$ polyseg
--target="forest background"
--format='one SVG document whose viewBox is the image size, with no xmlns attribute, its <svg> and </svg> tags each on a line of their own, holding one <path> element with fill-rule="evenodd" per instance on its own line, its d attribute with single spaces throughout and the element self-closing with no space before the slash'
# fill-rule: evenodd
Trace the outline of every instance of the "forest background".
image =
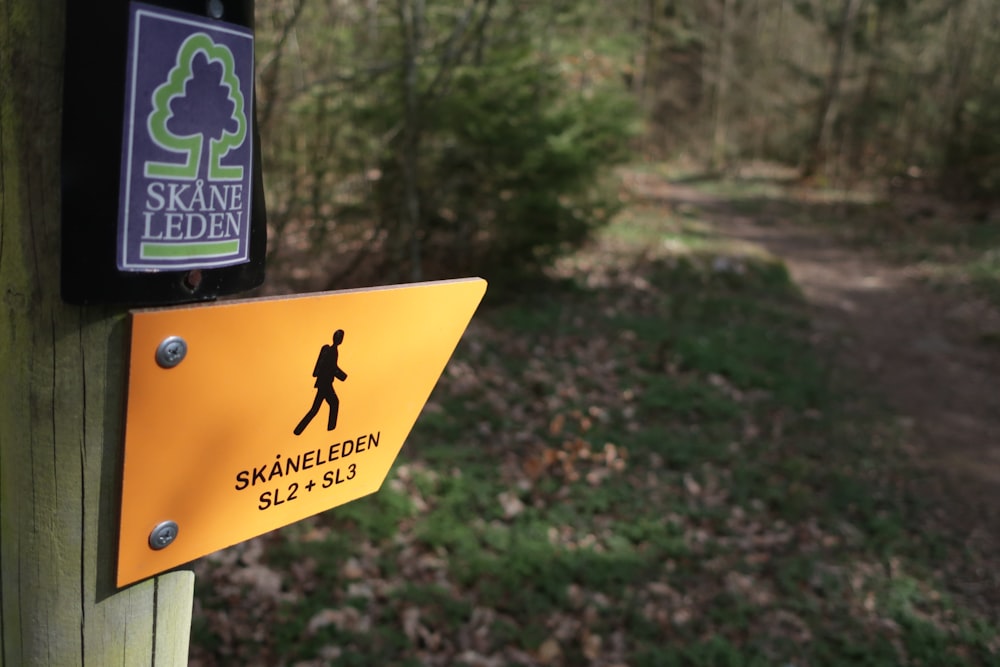
<svg viewBox="0 0 1000 667">
<path fill-rule="evenodd" d="M 1000 373 L 1000 218 L 1000 2 L 981 0 L 257 0 L 258 110 L 269 220 L 268 293 L 299 292 L 472 275 L 488 278 L 490 289 L 380 492 L 198 561 L 191 665 L 411 665 L 640 667 L 646 665 L 994 665 L 1000 655 L 1000 462 L 994 450 L 1000 415 L 995 379 Z"/>
<path fill-rule="evenodd" d="M 617 207 L 616 191 L 606 180 L 607 167 L 627 159 L 689 159 L 721 174 L 751 160 L 793 165 L 808 183 L 929 190 L 968 201 L 1000 195 L 1000 6 L 989 0 L 583 0 L 540 2 L 509 0 L 269 0 L 258 3 L 258 110 L 266 170 L 272 272 L 288 277 L 296 290 L 477 273 L 493 278 L 532 271 L 609 221 Z"/>
</svg>

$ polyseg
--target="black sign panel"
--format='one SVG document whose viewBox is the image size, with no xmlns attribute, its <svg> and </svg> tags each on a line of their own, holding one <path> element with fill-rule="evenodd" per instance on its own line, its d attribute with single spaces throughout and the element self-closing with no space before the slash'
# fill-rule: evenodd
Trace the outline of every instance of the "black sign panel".
<svg viewBox="0 0 1000 667">
<path fill-rule="evenodd" d="M 98 3 L 67 3 L 67 33 L 63 121 L 62 296 L 69 303 L 114 303 L 152 305 L 208 300 L 257 287 L 263 280 L 266 248 L 266 221 L 254 108 L 253 69 L 253 0 L 194 0 L 135 2 L 116 0 Z"/>
</svg>

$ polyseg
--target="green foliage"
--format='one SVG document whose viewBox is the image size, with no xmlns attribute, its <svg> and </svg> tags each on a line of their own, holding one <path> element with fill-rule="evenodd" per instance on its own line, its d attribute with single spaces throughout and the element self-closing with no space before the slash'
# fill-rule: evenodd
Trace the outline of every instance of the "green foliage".
<svg viewBox="0 0 1000 667">
<path fill-rule="evenodd" d="M 963 197 L 1000 199 L 1000 90 L 990 86 L 967 100 L 959 111 L 958 128 L 947 147 L 942 179 L 951 193 Z"/>
<path fill-rule="evenodd" d="M 620 80 L 608 79 L 581 85 L 552 52 L 539 39 L 561 13 L 548 7 L 517 7 L 509 3 L 466 3 L 453 0 L 430 5 L 402 0 L 402 15 L 389 3 L 372 3 L 354 14 L 329 17 L 324 9 L 309 4 L 294 25 L 297 42 L 308 46 L 294 74 L 305 83 L 280 96 L 289 85 L 282 78 L 261 74 L 274 88 L 264 107 L 272 132 L 264 132 L 265 165 L 269 172 L 269 201 L 276 230 L 276 254 L 291 255 L 284 237 L 305 235 L 310 253 L 323 256 L 329 243 L 340 243 L 334 252 L 357 248 L 358 266 L 375 281 L 425 275 L 442 277 L 474 271 L 495 279 L 513 274 L 534 273 L 560 254 L 583 243 L 595 229 L 607 224 L 617 209 L 617 192 L 604 182 L 609 167 L 627 158 L 630 141 L 639 131 L 637 106 Z M 264 33 L 260 39 L 282 46 L 279 35 Z M 275 9 L 279 31 L 288 16 Z"/>
<path fill-rule="evenodd" d="M 481 270 L 492 276 L 533 270 L 548 264 L 556 255 L 580 245 L 595 229 L 607 223 L 616 210 L 615 193 L 599 183 L 605 168 L 624 159 L 635 125 L 632 101 L 621 91 L 606 89 L 586 96 L 569 90 L 553 65 L 521 49 L 511 48 L 491 54 L 487 64 L 457 70 L 447 94 L 427 102 L 421 127 L 420 190 L 428 251 L 439 253 L 432 260 L 454 271 Z M 383 160 L 384 175 L 376 191 L 381 210 L 392 211 L 401 198 L 401 170 L 395 166 L 398 157 L 390 153 Z"/>
</svg>

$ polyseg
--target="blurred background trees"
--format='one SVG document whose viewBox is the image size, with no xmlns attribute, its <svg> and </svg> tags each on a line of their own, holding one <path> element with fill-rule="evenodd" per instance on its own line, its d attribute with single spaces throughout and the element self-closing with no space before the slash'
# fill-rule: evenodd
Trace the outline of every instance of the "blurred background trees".
<svg viewBox="0 0 1000 667">
<path fill-rule="evenodd" d="M 490 277 L 528 274 L 585 238 L 614 214 L 618 193 L 607 177 L 609 166 L 637 156 L 656 160 L 686 158 L 722 173 L 753 159 L 795 165 L 805 180 L 852 185 L 865 182 L 936 191 L 961 199 L 991 199 L 1000 191 L 1000 4 L 993 0 L 365 0 L 258 0 L 258 104 L 270 209 L 272 265 L 297 289 L 318 289 L 476 273 Z"/>
</svg>

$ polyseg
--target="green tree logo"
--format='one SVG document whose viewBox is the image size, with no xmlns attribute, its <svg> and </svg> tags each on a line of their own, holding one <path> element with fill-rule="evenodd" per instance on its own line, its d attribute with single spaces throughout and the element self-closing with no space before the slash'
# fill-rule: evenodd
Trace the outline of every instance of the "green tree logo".
<svg viewBox="0 0 1000 667">
<path fill-rule="evenodd" d="M 206 33 L 194 33 L 185 40 L 178 51 L 176 62 L 164 83 L 157 87 L 152 96 L 153 108 L 147 122 L 150 136 L 157 145 L 170 151 L 187 155 L 183 163 L 147 161 L 145 165 L 145 176 L 189 180 L 197 179 L 205 141 L 209 139 L 208 176 L 209 180 L 242 180 L 244 171 L 242 166 L 224 166 L 220 164 L 222 158 L 243 144 L 247 133 L 245 102 L 235 70 L 233 54 L 228 47 L 215 43 Z"/>
</svg>

